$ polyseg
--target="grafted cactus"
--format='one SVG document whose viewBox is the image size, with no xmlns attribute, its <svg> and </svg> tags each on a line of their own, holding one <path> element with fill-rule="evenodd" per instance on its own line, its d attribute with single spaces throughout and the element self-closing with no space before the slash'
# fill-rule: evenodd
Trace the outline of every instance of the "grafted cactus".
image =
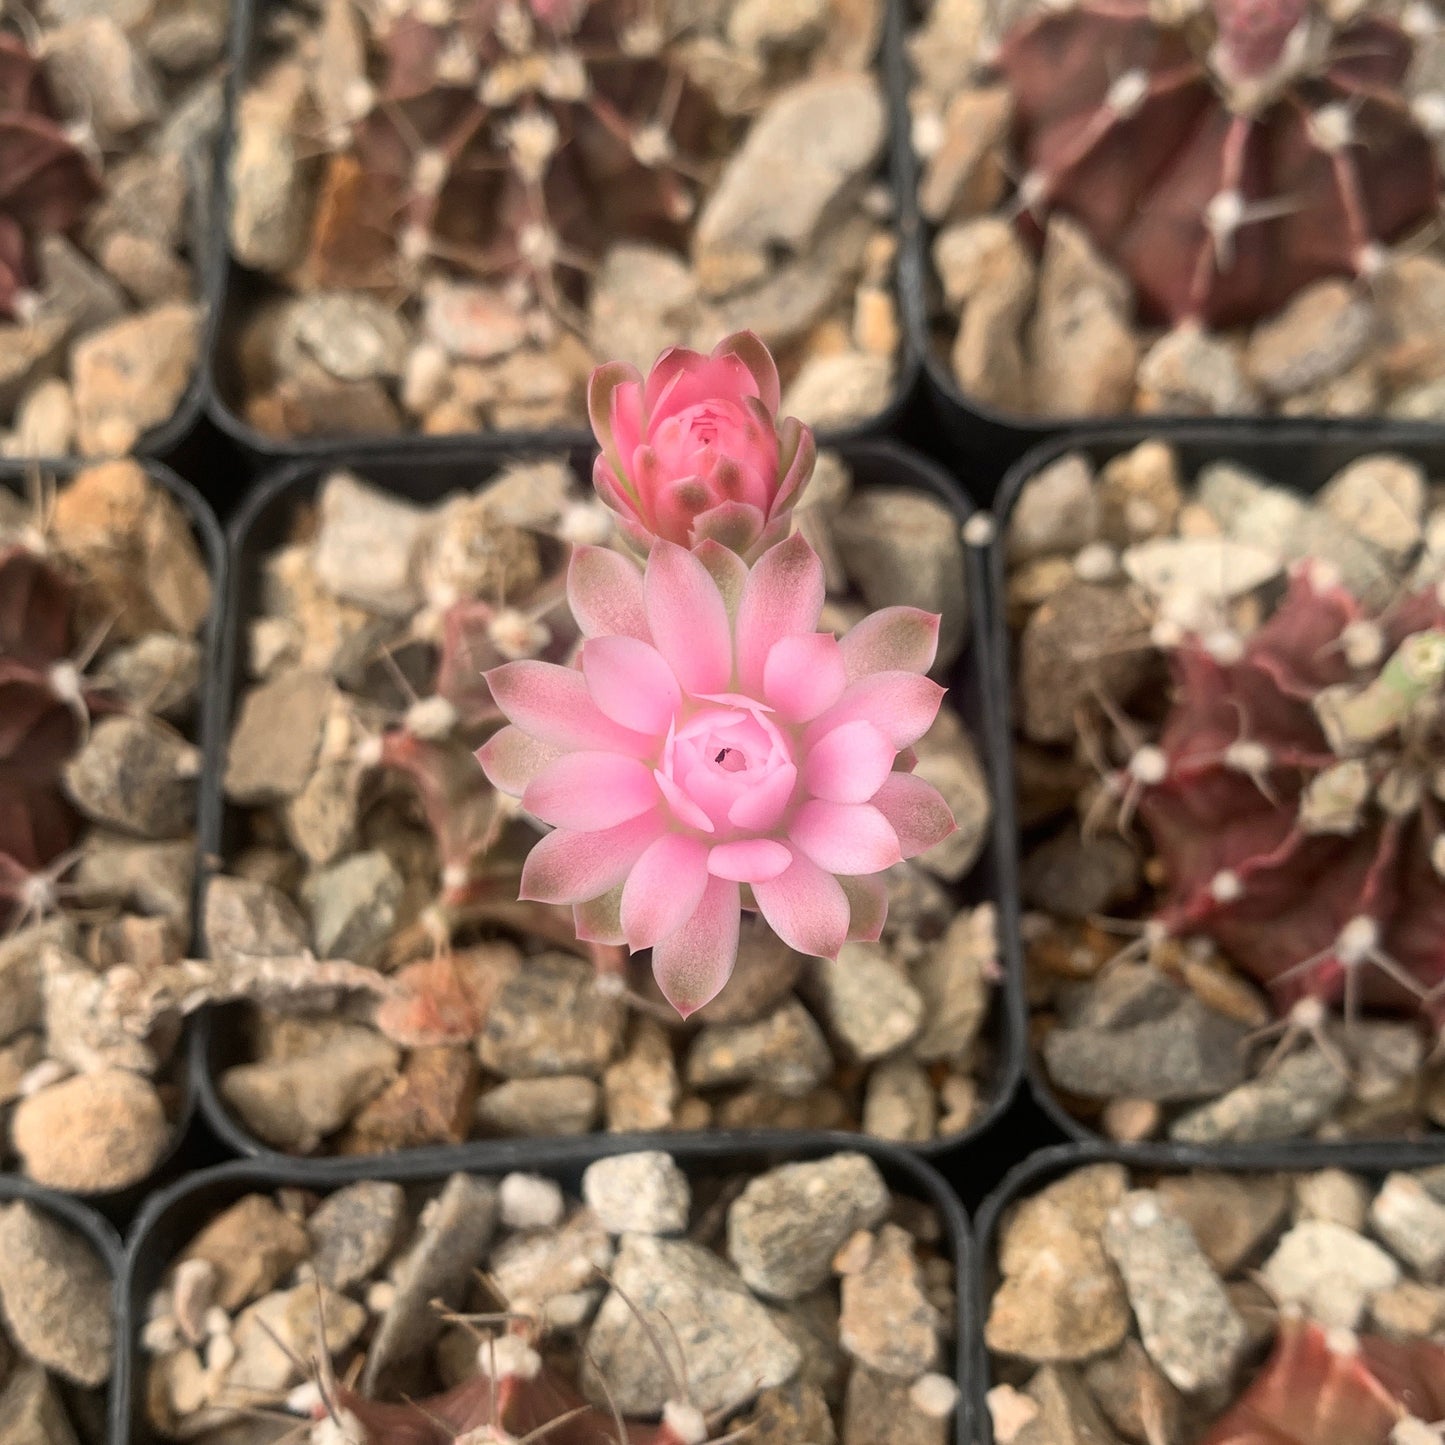
<svg viewBox="0 0 1445 1445">
<path fill-rule="evenodd" d="M 0 927 L 47 912 L 55 900 L 58 877 L 79 834 L 79 820 L 59 787 L 63 767 L 84 740 L 91 715 L 108 707 L 107 697 L 87 684 L 71 652 L 72 585 L 57 563 L 21 544 L 0 549 Z"/>
<path fill-rule="evenodd" d="M 1243 1397 L 1215 1425 L 1203 1445 L 1435 1445 L 1443 1436 L 1431 1423 L 1445 1418 L 1445 1349 L 1427 1340 L 1399 1343 L 1374 1336 L 1357 1336 L 1346 1330 L 1326 1331 L 1312 1322 L 1288 1316 L 1282 1319 L 1279 1337 L 1270 1360 Z"/>
<path fill-rule="evenodd" d="M 478 1374 L 438 1396 L 399 1403 L 379 1402 L 336 1380 L 329 1362 L 318 1362 L 316 1420 L 283 1438 L 281 1445 L 534 1445 L 720 1445 L 727 1437 L 717 1437 L 703 1413 L 685 1400 L 686 1390 L 665 1405 L 660 1424 L 626 1422 L 618 1411 L 590 1406 L 563 1371 L 545 1357 L 539 1324 L 527 1316 L 504 1315 L 477 1318 L 506 1321 L 505 1331 L 476 1330 Z M 670 1376 L 673 1372 L 659 1342 L 656 1348 Z"/>
<path fill-rule="evenodd" d="M 1037 226 L 1055 209 L 1074 215 L 1132 279 L 1146 319 L 1228 325 L 1252 321 L 1275 311 L 1307 284 L 1327 276 L 1373 275 L 1383 263 L 1385 246 L 1435 218 L 1441 184 L 1434 143 L 1445 115 L 1439 96 L 1412 102 L 1404 90 L 1418 36 L 1439 25 L 1427 4 L 1411 5 L 1402 21 L 1366 15 L 1338 24 L 1305 0 L 1221 0 L 1176 26 L 1160 23 L 1146 0 L 1086 0 L 1073 9 L 1048 8 L 1020 22 L 1004 36 L 997 63 L 1013 98 L 1019 212 Z"/>
<path fill-rule="evenodd" d="M 86 155 L 59 120 L 46 87 L 39 61 L 16 36 L 0 32 L 0 320 L 22 316 L 32 303 L 37 280 L 33 243 L 40 234 L 66 231 L 76 224 L 99 191 L 99 181 Z"/>
<path fill-rule="evenodd" d="M 687 143 L 705 118 L 700 95 L 666 54 L 666 37 L 650 5 L 634 0 L 459 0 L 455 3 L 390 5 L 365 37 L 375 81 L 358 74 L 332 120 L 332 145 L 309 263 L 318 284 L 348 287 L 393 286 L 432 257 L 478 275 L 516 278 L 551 311 L 568 315 L 599 235 L 669 236 L 688 219 L 694 205 Z"/>
<path fill-rule="evenodd" d="M 1146 825 L 1168 875 L 1165 903 L 1150 928 L 1157 935 L 1207 934 L 1241 967 L 1269 986 L 1295 1026 L 1317 1032 L 1325 1004 L 1342 1002 L 1348 1020 L 1364 1005 L 1423 1008 L 1438 1026 L 1445 1021 L 1445 602 L 1435 584 L 1407 593 L 1378 615 L 1370 615 L 1327 564 L 1312 560 L 1296 566 L 1284 598 L 1269 620 L 1245 641 L 1227 632 L 1187 637 L 1171 651 L 1175 698 L 1158 743 L 1138 747 L 1115 783 Z"/>
</svg>

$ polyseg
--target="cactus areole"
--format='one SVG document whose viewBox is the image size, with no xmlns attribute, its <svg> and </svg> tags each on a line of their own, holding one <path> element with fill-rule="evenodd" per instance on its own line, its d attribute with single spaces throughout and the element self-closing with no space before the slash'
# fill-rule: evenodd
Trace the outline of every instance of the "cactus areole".
<svg viewBox="0 0 1445 1445">
<path fill-rule="evenodd" d="M 1233 649 L 1189 639 L 1171 653 L 1176 691 L 1137 810 L 1163 860 L 1169 887 L 1157 924 L 1166 934 L 1211 936 L 1235 963 L 1271 987 L 1282 1010 L 1297 1007 L 1302 1024 L 1325 1004 L 1342 1003 L 1348 1021 L 1365 1005 L 1423 1010 L 1437 1026 L 1445 1023 L 1445 599 L 1438 584 L 1405 593 L 1378 614 L 1366 610 L 1328 564 L 1311 560 L 1296 567 L 1288 591 L 1268 622 Z"/>
<path fill-rule="evenodd" d="M 1380 269 L 1386 246 L 1434 219 L 1441 189 L 1434 139 L 1445 97 L 1407 95 L 1404 87 L 1418 38 L 1440 24 L 1427 5 L 1411 5 L 1401 21 L 1367 15 L 1338 27 L 1305 0 L 1213 0 L 1212 11 L 1169 26 L 1153 18 L 1147 0 L 1085 0 L 1075 8 L 1030 15 L 1005 35 L 996 63 L 1013 95 L 1019 217 L 1037 232 L 1055 209 L 1075 217 L 1132 281 L 1147 320 L 1229 326 L 1269 316 L 1312 281 L 1333 276 L 1369 277 Z"/>
</svg>

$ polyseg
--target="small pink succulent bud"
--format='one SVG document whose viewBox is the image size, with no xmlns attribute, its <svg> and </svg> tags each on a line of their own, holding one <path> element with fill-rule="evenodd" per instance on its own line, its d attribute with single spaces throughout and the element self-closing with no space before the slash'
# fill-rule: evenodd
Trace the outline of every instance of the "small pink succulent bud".
<svg viewBox="0 0 1445 1445">
<path fill-rule="evenodd" d="M 939 618 L 914 609 L 894 606 L 863 619 L 842 640 L 816 629 L 825 595 L 822 563 L 798 535 L 769 548 L 751 570 L 717 540 L 705 539 L 694 553 L 666 539 L 655 542 L 644 573 L 619 552 L 578 547 L 569 572 L 569 599 L 584 639 L 578 670 L 525 659 L 487 673 L 493 697 L 510 721 L 477 754 L 490 781 L 555 830 L 532 848 L 521 879 L 524 898 L 573 906 L 580 938 L 652 951 L 653 970 L 666 997 L 686 1017 L 721 990 L 735 964 L 742 908 L 757 909 L 786 944 L 805 954 L 832 958 L 847 939 L 877 939 L 888 907 L 880 872 L 951 834 L 956 824 L 939 792 L 907 771 L 911 749 L 936 716 L 944 690 L 925 675 L 934 658 Z"/>
<path fill-rule="evenodd" d="M 709 538 L 750 560 L 787 534 L 791 511 L 813 470 L 816 452 L 811 431 L 794 418 L 776 419 L 781 391 L 776 367 L 764 343 L 750 331 L 724 338 L 709 356 L 679 347 L 664 351 L 644 380 L 635 368 L 617 361 L 595 369 L 589 387 L 589 413 L 601 451 L 593 470 L 597 494 L 618 514 L 625 537 L 645 556 L 655 538 L 693 549 Z"/>
</svg>

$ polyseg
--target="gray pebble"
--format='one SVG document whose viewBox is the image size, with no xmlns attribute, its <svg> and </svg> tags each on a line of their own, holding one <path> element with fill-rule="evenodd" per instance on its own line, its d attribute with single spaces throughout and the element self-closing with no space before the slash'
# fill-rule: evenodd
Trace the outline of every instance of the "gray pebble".
<svg viewBox="0 0 1445 1445">
<path fill-rule="evenodd" d="M 604 995 L 596 986 L 596 972 L 587 962 L 569 954 L 549 952 L 528 959 L 524 967 L 505 983 L 490 1007 L 485 1027 L 476 1045 L 482 1066 L 507 1078 L 582 1074 L 598 1078 L 620 1048 L 627 1013 L 620 1000 Z"/>
<path fill-rule="evenodd" d="M 427 1349 L 445 1327 L 432 1302 L 440 1298 L 455 1309 L 461 1305 L 473 1272 L 484 1259 L 496 1226 L 498 1215 L 496 1186 L 490 1180 L 460 1173 L 452 1175 L 440 1193 L 422 1212 L 419 1235 L 395 1271 L 396 1294 L 379 1324 L 367 1356 L 362 1386 L 370 1393 L 387 1370 Z"/>
<path fill-rule="evenodd" d="M 711 1252 L 693 1243 L 632 1234 L 625 1237 L 612 1269 L 616 1289 L 605 1298 L 588 1333 L 582 1388 L 599 1404 L 610 1396 L 624 1414 L 656 1415 L 676 1394 L 672 1365 L 660 1358 L 635 1310 L 656 1330 L 665 1319 L 664 1337 L 673 1344 L 691 1391 L 691 1403 L 705 1412 L 738 1406 L 766 1388 L 784 1384 L 796 1374 L 802 1359 L 797 1347 L 783 1334 L 737 1275 Z"/>
<path fill-rule="evenodd" d="M 1167 1015 L 1115 1030 L 1084 1028 L 1054 1030 L 1044 1039 L 1043 1054 L 1052 1082 L 1067 1092 L 1093 1098 L 1128 1097 L 1175 1103 L 1213 1095 L 1237 1086 L 1244 1079 L 1244 1060 L 1241 1045 L 1247 1029 L 1191 996 Z"/>
<path fill-rule="evenodd" d="M 759 1293 L 777 1299 L 795 1299 L 822 1285 L 829 1277 L 832 1258 L 839 1246 L 857 1230 L 870 1228 L 880 1222 L 889 1207 L 888 1189 L 874 1162 L 859 1153 L 841 1153 L 820 1161 L 784 1165 L 752 1180 L 728 1211 L 727 1253 L 746 1282 Z"/>
<path fill-rule="evenodd" d="M 0 1307 L 9 1335 L 29 1359 L 75 1383 L 94 1388 L 111 1377 L 114 1344 L 113 1285 L 108 1268 L 86 1240 L 27 1202 L 19 1201 L 0 1209 Z"/>
<path fill-rule="evenodd" d="M 311 1261 L 320 1280 L 335 1290 L 346 1290 L 369 1279 L 389 1257 L 406 1222 L 406 1200 L 402 1186 L 388 1181 L 370 1180 L 348 1185 L 327 1197 L 305 1223 L 311 1246 Z"/>
<path fill-rule="evenodd" d="M 1310 1047 L 1283 1060 L 1274 1070 L 1242 1085 L 1174 1121 L 1169 1137 L 1185 1143 L 1256 1142 L 1290 1139 L 1305 1135 L 1329 1117 L 1348 1092 L 1348 1079 L 1320 1050 Z"/>
<path fill-rule="evenodd" d="M 585 1170 L 582 1181 L 582 1196 L 608 1231 L 616 1235 L 631 1233 L 660 1235 L 679 1234 L 686 1230 L 691 1206 L 691 1191 L 686 1176 L 670 1156 L 662 1151 L 646 1151 L 598 1159 Z"/>
<path fill-rule="evenodd" d="M 1188 1225 L 1168 1212 L 1158 1194 L 1144 1189 L 1127 1194 L 1106 1221 L 1103 1244 L 1119 1270 L 1149 1356 L 1174 1386 L 1190 1395 L 1222 1389 L 1230 1383 L 1247 1342 L 1246 1328 Z"/>
</svg>

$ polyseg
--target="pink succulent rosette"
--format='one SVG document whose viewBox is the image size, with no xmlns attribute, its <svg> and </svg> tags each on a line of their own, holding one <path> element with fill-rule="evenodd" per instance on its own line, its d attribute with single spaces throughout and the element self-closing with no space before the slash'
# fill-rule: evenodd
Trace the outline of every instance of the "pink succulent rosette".
<svg viewBox="0 0 1445 1445">
<path fill-rule="evenodd" d="M 712 540 L 692 552 L 667 540 L 655 543 L 644 574 L 626 557 L 603 548 L 579 547 L 569 573 L 569 598 L 583 638 L 578 669 L 529 660 L 507 664 L 486 674 L 495 700 L 510 721 L 477 754 L 490 780 L 554 830 L 533 848 L 522 875 L 522 897 L 574 906 L 579 938 L 652 950 L 654 972 L 666 997 L 686 1017 L 723 988 L 736 960 L 741 908 L 757 909 L 785 943 L 805 954 L 833 958 L 846 940 L 878 938 L 887 912 L 887 893 L 878 873 L 945 838 L 956 826 L 941 794 L 911 773 L 911 746 L 929 729 L 945 691 L 925 675 L 935 655 L 939 618 L 913 608 L 889 607 L 864 619 L 840 640 L 817 629 L 824 598 L 823 566 L 806 541 L 796 535 L 768 550 L 750 571 L 736 554 Z"/>
<path fill-rule="evenodd" d="M 764 343 L 750 331 L 724 338 L 709 356 L 680 347 L 663 352 L 644 381 L 635 367 L 617 361 L 595 369 L 589 385 L 589 414 L 601 451 L 593 469 L 597 494 L 617 513 L 624 536 L 645 556 L 656 538 L 693 549 L 709 538 L 750 560 L 788 533 L 792 508 L 813 470 L 816 454 L 812 432 L 793 417 L 775 421 L 781 398 L 777 369 Z"/>
</svg>

